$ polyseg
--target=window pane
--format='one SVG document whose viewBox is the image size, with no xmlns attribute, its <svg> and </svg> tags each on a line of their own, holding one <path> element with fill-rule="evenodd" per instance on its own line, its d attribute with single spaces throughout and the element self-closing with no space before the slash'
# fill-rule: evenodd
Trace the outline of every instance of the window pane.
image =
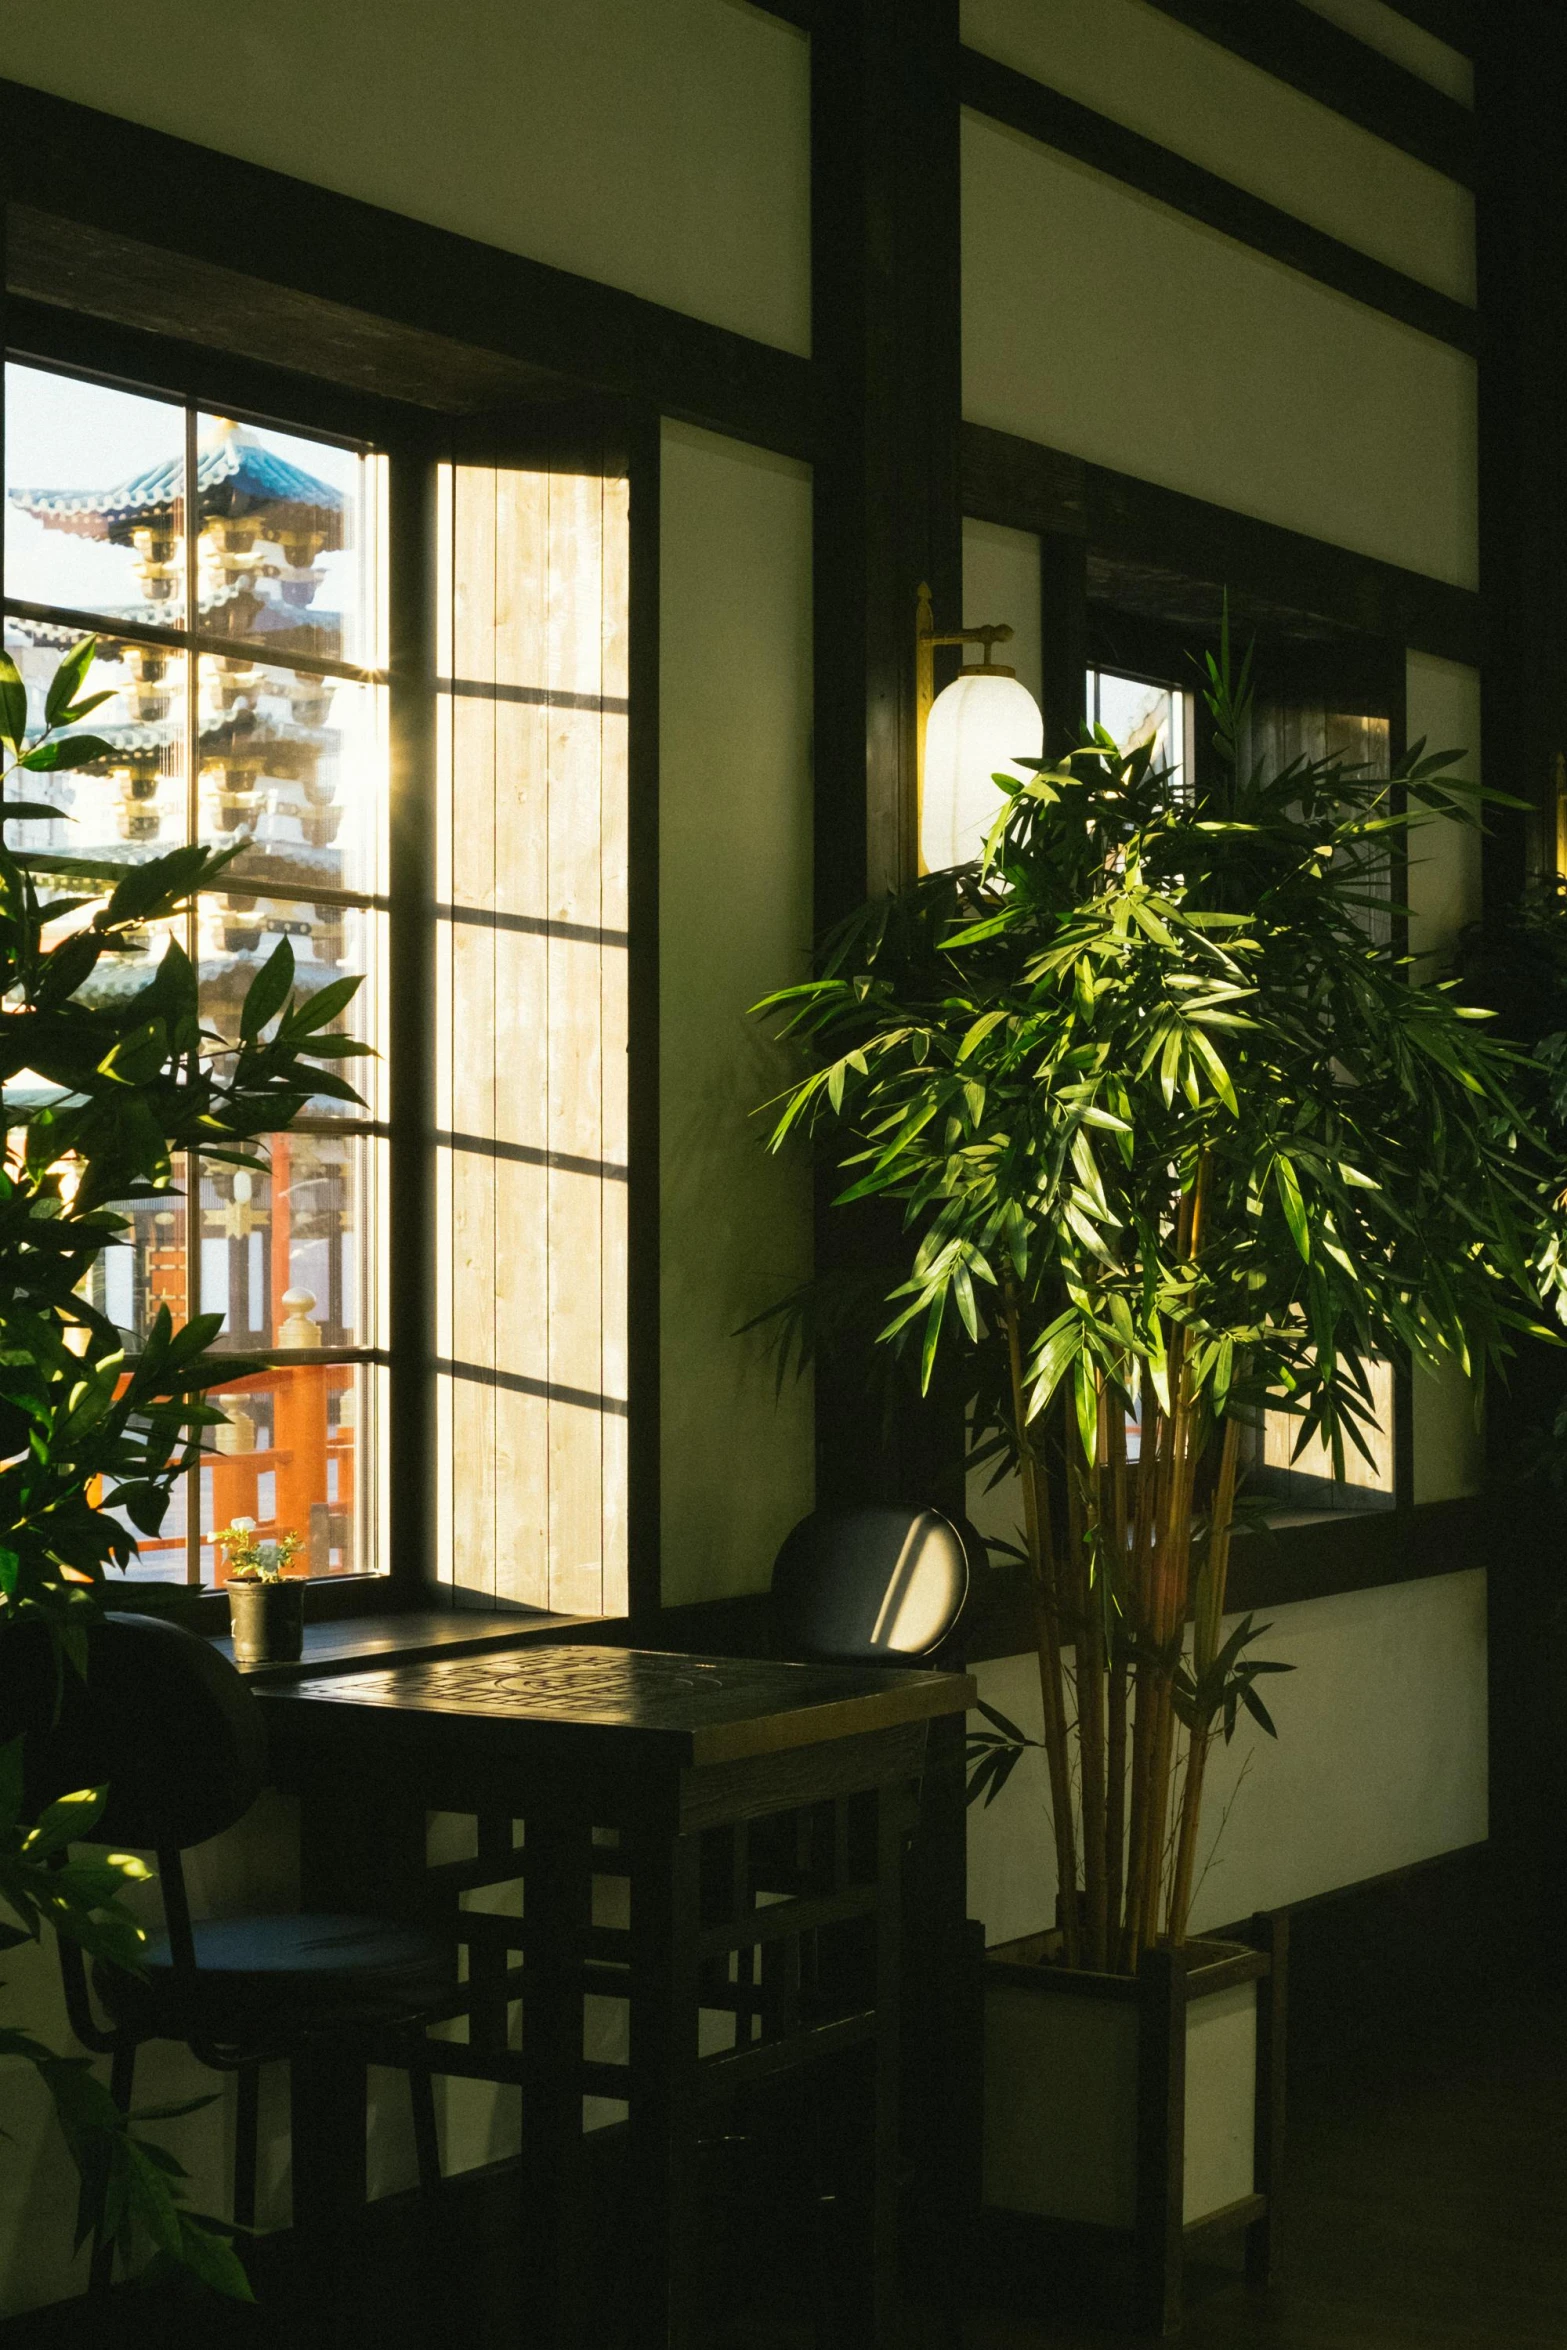
<svg viewBox="0 0 1567 2350">
<path fill-rule="evenodd" d="M 185 656 L 102 636 L 87 690 L 114 695 L 73 732 L 91 732 L 113 745 L 112 756 L 89 767 L 16 779 L 11 796 L 53 805 L 61 811 L 56 820 L 18 825 L 6 835 L 14 847 L 126 863 L 141 861 L 180 845 L 186 837 Z M 5 622 L 6 647 L 28 686 L 30 731 L 42 732 L 47 688 L 63 655 L 81 641 L 81 631 L 12 617 Z"/>
<path fill-rule="evenodd" d="M 382 690 L 286 668 L 264 666 L 245 656 L 202 658 L 200 664 L 200 837 L 222 845 L 249 842 L 238 868 L 267 884 L 307 890 L 313 884 L 369 893 L 381 886 L 379 845 L 385 769 L 385 696 Z"/>
<path fill-rule="evenodd" d="M 1153 744 L 1154 765 L 1173 769 L 1180 789 L 1186 757 L 1186 695 L 1172 688 L 1103 671 L 1088 672 L 1088 702 L 1090 718 L 1109 732 L 1124 754 L 1146 743 Z"/>
<path fill-rule="evenodd" d="M 373 513 L 367 460 L 348 449 L 222 418 L 202 416 L 198 424 L 199 626 L 206 632 L 264 646 L 277 655 L 295 651 L 373 665 Z"/>
<path fill-rule="evenodd" d="M 154 1199 L 118 1204 L 117 1212 L 128 1220 L 128 1231 L 96 1261 L 88 1276 L 88 1298 L 122 1333 L 131 1349 L 139 1346 L 160 1307 L 167 1306 L 176 1327 L 187 1319 L 186 1266 L 186 1201 L 182 1191 Z"/>
<path fill-rule="evenodd" d="M 128 1571 L 131 1577 L 185 1584 L 188 1572 L 187 1545 L 187 1517 L 191 1479 L 185 1474 L 176 1481 L 159 1534 L 150 1536 L 134 1528 L 124 1510 L 110 1510 L 107 1514 L 123 1523 L 137 1542 L 138 1559 Z M 112 1569 L 107 1586 L 109 1606 L 128 1604 L 117 1597 L 117 1579 Z"/>
<path fill-rule="evenodd" d="M 1395 1400 L 1392 1366 L 1384 1361 L 1372 1361 L 1365 1364 L 1377 1426 L 1364 1430 L 1373 1459 L 1369 1464 L 1347 1437 L 1344 1444 L 1344 1479 L 1335 1479 L 1330 1447 L 1317 1438 L 1296 1455 L 1300 1421 L 1292 1414 L 1269 1410 L 1264 1415 L 1261 1429 L 1250 1434 L 1247 1489 L 1288 1509 L 1361 1511 L 1392 1508 L 1395 1494 L 1394 1429 Z"/>
<path fill-rule="evenodd" d="M 243 1000 L 256 973 L 286 936 L 295 960 L 295 994 L 306 1001 L 330 982 L 351 975 L 364 981 L 342 1012 L 328 1022 L 322 1034 L 347 1034 L 373 1041 L 376 983 L 374 968 L 381 917 L 357 908 L 270 900 L 242 891 L 205 893 L 199 901 L 198 926 L 199 999 L 203 1025 L 227 1037 L 237 1036 Z M 375 1114 L 378 1062 L 361 1056 L 331 1063 L 363 1097 L 365 1108 L 323 1094 L 311 1100 L 311 1114 L 362 1117 Z"/>
<path fill-rule="evenodd" d="M 171 626 L 184 623 L 183 492 L 185 413 L 173 404 L 19 365 L 6 368 L 6 585 L 8 594 L 25 600 Z"/>
<path fill-rule="evenodd" d="M 208 1584 L 225 1580 L 224 1560 L 211 1536 L 240 1518 L 253 1519 L 259 1539 L 273 1541 L 292 1531 L 301 1541 L 289 1572 L 319 1576 L 371 1570 L 375 1505 L 363 1435 L 370 1422 L 374 1375 L 367 1365 L 278 1366 L 215 1393 L 211 1399 L 230 1416 L 227 1426 L 205 1432 L 201 1485 L 202 1580 Z"/>
<path fill-rule="evenodd" d="M 226 1317 L 216 1346 L 237 1352 L 372 1344 L 373 1290 L 365 1254 L 374 1145 L 365 1137 L 295 1133 L 270 1137 L 266 1172 L 204 1162 L 201 1180 L 201 1310 Z"/>
</svg>

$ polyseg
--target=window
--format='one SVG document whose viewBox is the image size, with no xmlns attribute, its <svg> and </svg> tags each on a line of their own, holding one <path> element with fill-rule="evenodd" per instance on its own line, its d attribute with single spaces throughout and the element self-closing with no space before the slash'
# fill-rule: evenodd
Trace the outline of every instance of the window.
<svg viewBox="0 0 1567 2350">
<path fill-rule="evenodd" d="M 1178 790 L 1185 790 L 1192 732 L 1192 695 L 1172 686 L 1099 669 L 1089 669 L 1086 678 L 1086 711 L 1089 725 L 1103 727 L 1125 753 L 1151 742 L 1155 767 L 1170 767 Z"/>
<path fill-rule="evenodd" d="M 367 981 L 341 1021 L 378 1046 L 385 919 L 386 711 L 382 461 L 365 448 L 217 414 L 27 364 L 12 364 L 6 370 L 6 644 L 37 700 L 61 653 L 90 633 L 101 640 L 93 684 L 115 695 L 88 723 L 114 745 L 111 759 L 28 785 L 59 814 L 14 829 L 18 846 L 58 860 L 62 880 L 76 857 L 132 862 L 196 840 L 240 849 L 224 878 L 186 917 L 183 934 L 213 1026 L 231 1025 L 253 971 L 287 937 L 303 995 L 350 971 Z M 381 1562 L 382 1252 L 385 1063 L 351 1063 L 366 1111 L 318 1099 L 287 1135 L 272 1138 L 264 1174 L 188 1159 L 179 1193 L 134 1207 L 130 1244 L 108 1252 L 94 1272 L 95 1300 L 135 1344 L 158 1309 L 223 1314 L 217 1345 L 267 1365 L 214 1397 L 229 1413 L 154 1540 L 141 1539 L 141 1574 L 198 1585 L 221 1579 L 214 1531 L 249 1516 L 263 1537 L 295 1531 L 313 1576 L 369 1572 Z M 94 984 L 138 986 L 168 939 L 149 933 L 139 962 Z"/>
</svg>

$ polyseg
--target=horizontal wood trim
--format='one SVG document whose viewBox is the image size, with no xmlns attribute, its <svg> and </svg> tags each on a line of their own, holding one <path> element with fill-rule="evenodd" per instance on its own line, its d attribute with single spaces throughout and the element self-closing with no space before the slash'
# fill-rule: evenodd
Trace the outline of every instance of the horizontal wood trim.
<svg viewBox="0 0 1567 2350">
<path fill-rule="evenodd" d="M 1269 2201 L 1265 2195 L 1254 2194 L 1237 2199 L 1194 2221 L 1185 2224 L 1182 2233 L 1183 2243 L 1187 2257 L 1201 2257 L 1222 2239 L 1266 2216 L 1269 2210 Z"/>
<path fill-rule="evenodd" d="M 1383 1905 L 1410 1896 L 1420 1897 L 1435 1888 L 1434 1897 L 1439 1902 L 1444 1888 L 1481 1879 L 1494 1863 L 1494 1850 L 1489 1840 L 1481 1840 L 1281 1905 L 1292 1922 L 1324 1913 L 1359 1906 Z M 1244 1920 L 1204 1931 L 1204 1939 L 1221 1940 L 1242 1937 L 1249 1929 L 1249 1922 Z"/>
<path fill-rule="evenodd" d="M 659 411 L 789 454 L 809 456 L 813 437 L 810 361 L 622 291 L 11 81 L 1 81 L 10 194 L 7 282 L 19 295 L 440 410 L 459 412 L 587 391 L 634 399 Z"/>
<path fill-rule="evenodd" d="M 1466 187 L 1475 185 L 1475 123 L 1468 109 L 1297 0 L 1152 0 L 1152 4 L 1174 19 Z"/>
<path fill-rule="evenodd" d="M 960 95 L 964 105 L 1105 174 L 1331 288 L 1473 356 L 1479 352 L 1479 329 L 1476 311 L 1344 243 L 1192 161 L 988 56 L 965 48 L 961 62 Z"/>
<path fill-rule="evenodd" d="M 1478 664 L 1481 645 L 1481 599 L 1473 592 L 994 429 L 966 422 L 962 434 L 962 494 L 964 515 L 1021 529 L 1083 536 L 1094 553 L 1168 571 L 1173 578 L 1261 598 L 1283 615 L 1300 614 L 1458 662 Z"/>
<path fill-rule="evenodd" d="M 1491 1562 L 1499 1514 L 1496 1496 L 1488 1496 L 1376 1513 L 1328 1513 L 1307 1523 L 1236 1535 L 1232 1549 L 1228 1603 L 1231 1613 L 1249 1612 L 1479 1568 Z M 1030 1652 L 1036 1642 L 1032 1600 L 1024 1568 L 1013 1564 L 991 1568 L 972 1594 L 959 1641 L 968 1664 Z"/>
<path fill-rule="evenodd" d="M 424 447 L 441 426 L 425 406 L 327 382 L 314 376 L 96 317 L 10 291 L 6 301 L 7 355 L 197 402 L 214 413 L 368 442 L 379 448 Z"/>
</svg>

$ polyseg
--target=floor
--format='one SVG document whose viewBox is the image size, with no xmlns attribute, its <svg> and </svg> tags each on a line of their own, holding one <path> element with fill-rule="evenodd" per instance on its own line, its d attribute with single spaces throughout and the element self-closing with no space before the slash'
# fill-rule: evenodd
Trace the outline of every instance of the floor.
<svg viewBox="0 0 1567 2350">
<path fill-rule="evenodd" d="M 1264 2295 L 1250 2294 L 1240 2282 L 1208 2280 L 1179 2337 L 1182 2350 L 1545 2350 L 1567 2345 L 1567 2004 L 1534 1993 L 1489 2009 L 1407 2019 L 1406 2027 L 1310 2071 L 1296 2067 L 1289 2119 L 1289 2171 L 1279 2283 Z M 963 2350 L 1121 2350 L 1126 2338 L 972 2313 L 964 2324 Z"/>
<path fill-rule="evenodd" d="M 1279 2282 L 1264 2295 L 1216 2272 L 1197 2277 L 1182 2350 L 1567 2350 L 1567 1997 L 1492 1987 L 1482 1996 L 1444 2002 L 1423 1996 L 1382 2016 L 1369 2034 L 1327 2014 L 1310 2019 L 1313 2051 L 1292 2059 L 1287 2192 Z M 409 2213 L 386 2213 L 372 2252 L 337 2271 L 334 2315 L 296 2299 L 283 2275 L 258 2275 L 264 2307 L 235 2314 L 124 2302 L 112 2329 L 93 2328 L 93 2350 L 196 2350 L 422 2350 L 459 2341 L 465 2350 L 527 2350 L 528 2322 L 514 2289 L 512 2184 L 497 2178 L 485 2198 L 452 2199 L 436 2246 L 420 2245 Z M 1003 2310 L 970 2296 L 962 2318 L 961 2350 L 1123 2350 L 1130 2338 Z M 813 2333 L 763 2294 L 745 2317 L 715 2311 L 711 2350 L 807 2350 Z M 957 2335 L 928 2302 L 907 2311 L 899 2350 L 957 2350 Z M 66 2322 L 63 2330 L 0 2328 L 0 2350 L 72 2350 L 86 2338 Z M 621 2330 L 611 2320 L 586 2329 L 595 2350 L 615 2350 Z M 763 2268 L 742 2254 L 726 2263 L 730 2276 L 754 2285 Z M 606 2272 L 625 2266 L 629 2247 L 609 2228 Z M 846 2336 L 832 2350 L 862 2350 Z"/>
</svg>

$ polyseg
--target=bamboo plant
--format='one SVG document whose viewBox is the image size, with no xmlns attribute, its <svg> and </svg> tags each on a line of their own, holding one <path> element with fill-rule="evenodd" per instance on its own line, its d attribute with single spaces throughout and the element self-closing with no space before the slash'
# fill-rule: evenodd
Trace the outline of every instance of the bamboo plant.
<svg viewBox="0 0 1567 2350">
<path fill-rule="evenodd" d="M 1269 1730 L 1253 1624 L 1227 1615 L 1227 1573 L 1250 1434 L 1266 1409 L 1292 1415 L 1300 1446 L 1321 1439 L 1342 1476 L 1349 1446 L 1368 1454 L 1375 1431 L 1370 1363 L 1391 1357 L 1483 1377 L 1538 1320 L 1556 1224 L 1544 1154 L 1518 1103 L 1522 1064 L 1448 984 L 1421 984 L 1386 932 L 1401 838 L 1438 814 L 1477 824 L 1479 793 L 1418 744 L 1387 779 L 1336 760 L 1250 761 L 1250 658 L 1232 670 L 1227 634 L 1205 682 L 1216 747 L 1212 781 L 1186 788 L 1143 746 L 1124 755 L 1103 731 L 1021 783 L 998 775 L 999 813 L 980 861 L 923 877 L 855 915 L 827 941 L 817 976 L 757 1007 L 811 1052 L 812 1071 L 783 1098 L 771 1145 L 804 1128 L 843 1170 L 842 1202 L 879 1197 L 901 1207 L 905 1251 L 878 1337 L 914 1360 L 927 1387 L 939 1362 L 964 1393 L 975 1461 L 1017 1474 L 1035 1629 L 1065 1963 L 1131 1972 L 1144 1949 L 1188 1934 L 1209 1752 L 1247 1709 Z M 995 1716 L 976 1775 L 995 1794 L 1026 1741 Z M 821 1299 L 790 1301 L 784 1327 L 821 1326 Z"/>
</svg>

